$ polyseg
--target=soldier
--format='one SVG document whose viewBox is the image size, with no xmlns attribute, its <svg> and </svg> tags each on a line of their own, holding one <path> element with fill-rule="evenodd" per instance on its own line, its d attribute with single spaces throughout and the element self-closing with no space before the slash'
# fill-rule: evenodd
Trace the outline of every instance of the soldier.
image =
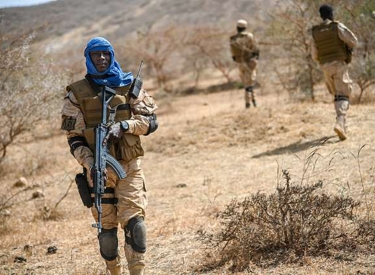
<svg viewBox="0 0 375 275">
<path fill-rule="evenodd" d="M 255 39 L 252 33 L 247 31 L 247 21 L 241 19 L 237 21 L 237 34 L 230 37 L 230 49 L 233 61 L 237 62 L 241 81 L 245 88 L 245 107 L 248 108 L 250 107 L 250 99 L 255 107 L 257 106 L 256 102 L 256 98 L 254 90 L 254 86 L 256 81 L 256 69 L 258 61 L 259 55 L 259 50 Z"/>
<path fill-rule="evenodd" d="M 352 89 L 352 81 L 349 76 L 347 64 L 351 61 L 352 50 L 357 44 L 357 37 L 343 24 L 334 20 L 332 7 L 328 5 L 323 5 L 319 8 L 320 16 L 324 22 L 312 28 L 312 35 L 311 52 L 313 60 L 319 63 L 324 74 L 327 86 L 329 91 L 334 97 L 334 103 L 336 114 L 336 121 L 334 129 L 340 140 L 344 140 L 347 138 L 346 121 L 346 117 L 349 106 L 349 99 Z"/>
<path fill-rule="evenodd" d="M 126 177 L 120 180 L 111 168 L 107 166 L 105 194 L 102 199 L 102 231 L 98 236 L 100 252 L 105 261 L 107 274 L 114 275 L 122 274 L 122 268 L 118 248 L 118 240 L 117 233 L 119 224 L 124 231 L 125 239 L 125 254 L 130 275 L 144 275 L 146 244 L 145 210 L 147 205 L 147 199 L 144 174 L 140 166 L 140 157 L 144 155 L 139 135 L 147 135 L 155 131 L 158 125 L 154 111 L 158 108 L 152 99 L 143 88 L 137 98 L 129 96 L 128 89 L 133 80 L 133 73 L 124 73 L 115 58 L 114 50 L 110 42 L 101 37 L 95 37 L 88 42 L 84 52 L 86 60 L 87 75 L 81 80 L 68 85 L 62 112 L 62 129 L 66 131 L 70 151 L 80 165 L 82 165 L 86 173 L 88 188 L 93 188 L 93 171 L 95 146 L 94 129 L 101 121 L 101 101 L 98 93 L 104 85 L 114 89 L 117 93 L 109 103 L 115 102 L 117 109 L 114 123 L 108 129 L 109 136 L 108 145 L 110 154 L 117 159 L 126 172 Z M 95 207 L 91 207 L 92 213 L 97 222 L 98 215 Z"/>
</svg>

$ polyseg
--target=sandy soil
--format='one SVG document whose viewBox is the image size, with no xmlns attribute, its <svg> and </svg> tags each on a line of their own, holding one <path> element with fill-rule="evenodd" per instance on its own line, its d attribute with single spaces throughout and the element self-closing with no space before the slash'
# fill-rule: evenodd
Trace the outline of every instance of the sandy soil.
<svg viewBox="0 0 375 275">
<path fill-rule="evenodd" d="M 349 139 L 340 143 L 333 131 L 335 116 L 332 101 L 322 88 L 318 102 L 295 102 L 286 96 L 260 92 L 258 99 L 259 107 L 245 110 L 242 90 L 235 90 L 173 98 L 168 96 L 158 99 L 160 128 L 153 134 L 142 139 L 147 153 L 143 159 L 143 167 L 146 175 L 149 198 L 149 205 L 146 219 L 148 231 L 147 274 L 159 275 L 180 274 L 200 274 L 192 270 L 203 260 L 203 245 L 196 239 L 198 229 L 216 229 L 219 225 L 214 215 L 234 198 L 241 199 L 258 191 L 272 193 L 280 180 L 280 169 L 287 169 L 295 182 L 310 183 L 322 178 L 328 192 L 341 192 L 362 200 L 365 192 L 368 205 L 373 204 L 375 154 L 374 150 L 375 108 L 372 104 L 351 106 L 348 117 Z M 10 162 L 17 163 L 15 171 L 0 182 L 0 197 L 3 201 L 22 190 L 12 186 L 18 177 L 24 176 L 34 188 L 14 196 L 7 216 L 2 218 L 0 229 L 0 274 L 104 274 L 104 265 L 97 249 L 96 229 L 91 227 L 92 222 L 89 210 L 82 206 L 73 179 L 80 168 L 71 156 L 64 136 L 59 133 L 52 137 L 23 144 L 12 149 L 12 156 Z M 264 270 L 258 267 L 251 267 L 246 274 L 375 274 L 374 256 L 359 255 L 349 260 L 315 258 L 307 256 L 305 266 L 282 265 Z M 315 152 L 313 168 L 305 167 L 311 152 Z M 32 193 L 38 190 L 44 194 L 42 198 L 31 199 Z M 221 269 L 206 274 L 231 274 L 225 269 Z M 53 245 L 57 248 L 56 253 L 48 254 L 47 249 Z M 14 257 L 24 257 L 26 262 L 16 263 Z M 119 236 L 122 247 L 123 239 L 122 232 Z"/>
</svg>

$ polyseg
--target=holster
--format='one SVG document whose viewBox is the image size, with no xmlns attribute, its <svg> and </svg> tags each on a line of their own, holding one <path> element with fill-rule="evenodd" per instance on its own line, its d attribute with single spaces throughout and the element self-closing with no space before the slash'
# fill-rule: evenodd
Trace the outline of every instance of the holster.
<svg viewBox="0 0 375 275">
<path fill-rule="evenodd" d="M 84 173 L 80 173 L 76 175 L 75 179 L 79 193 L 80 196 L 84 206 L 90 208 L 94 205 L 93 204 L 91 197 L 90 191 L 87 180 L 86 176 Z"/>
</svg>

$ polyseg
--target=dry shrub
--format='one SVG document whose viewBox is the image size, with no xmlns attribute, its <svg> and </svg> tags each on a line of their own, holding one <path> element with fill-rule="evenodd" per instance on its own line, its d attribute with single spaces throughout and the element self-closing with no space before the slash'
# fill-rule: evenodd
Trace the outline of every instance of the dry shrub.
<svg viewBox="0 0 375 275">
<path fill-rule="evenodd" d="M 27 138 L 27 135 L 34 134 L 38 130 L 42 132 L 45 138 L 54 132 L 60 124 L 60 117 L 61 101 L 64 95 L 64 84 L 70 77 L 66 71 L 58 68 L 51 60 L 47 60 L 39 49 L 32 49 L 32 41 L 35 39 L 36 33 L 32 33 L 9 40 L 5 35 L 1 35 L 1 23 L 0 26 L 0 40 L 4 45 L 10 43 L 8 47 L 4 47 L 0 49 L 0 92 L 0 166 L 2 174 L 6 176 L 7 172 L 2 166 L 7 159 L 9 151 L 12 145 L 18 145 Z"/>
<path fill-rule="evenodd" d="M 208 250 L 206 263 L 199 267 L 200 271 L 217 268 L 229 264 L 232 271 L 243 271 L 253 264 L 264 267 L 282 263 L 290 263 L 300 261 L 306 256 L 329 256 L 343 251 L 348 252 L 358 251 L 361 245 L 367 249 L 367 253 L 373 249 L 369 240 L 374 240 L 375 225 L 374 221 L 364 221 L 354 214 L 360 203 L 349 197 L 327 195 L 322 192 L 323 182 L 319 181 L 311 185 L 298 185 L 292 184 L 288 171 L 283 171 L 285 183 L 278 186 L 275 193 L 268 195 L 258 193 L 241 201 L 234 200 L 221 212 L 216 216 L 221 222 L 221 230 L 217 233 L 211 233 L 200 230 L 198 234 Z"/>
</svg>

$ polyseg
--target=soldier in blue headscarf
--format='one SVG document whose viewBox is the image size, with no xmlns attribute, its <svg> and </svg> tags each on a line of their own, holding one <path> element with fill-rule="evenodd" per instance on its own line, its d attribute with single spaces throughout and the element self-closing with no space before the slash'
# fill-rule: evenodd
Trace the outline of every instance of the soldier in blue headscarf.
<svg viewBox="0 0 375 275">
<path fill-rule="evenodd" d="M 108 148 L 110 153 L 122 166 L 126 173 L 126 177 L 119 180 L 116 174 L 109 166 L 107 169 L 105 193 L 102 198 L 102 231 L 98 236 L 100 252 L 106 263 L 107 274 L 114 275 L 122 274 L 121 260 L 118 251 L 118 225 L 124 230 L 125 242 L 125 254 L 130 275 L 144 275 L 145 262 L 146 242 L 145 212 L 147 204 L 147 198 L 144 174 L 140 166 L 140 158 L 144 153 L 141 143 L 140 136 L 149 134 L 155 131 L 158 126 L 155 113 L 157 107 L 153 99 L 143 88 L 136 98 L 129 95 L 129 87 L 133 80 L 132 72 L 124 73 L 115 58 L 114 50 L 110 42 L 101 37 L 95 37 L 88 42 L 84 54 L 86 61 L 87 74 L 84 79 L 68 85 L 64 105 L 62 111 L 62 128 L 66 133 L 71 153 L 83 168 L 87 177 L 87 186 L 90 191 L 93 186 L 92 173 L 94 162 L 95 143 L 94 136 L 94 130 L 101 121 L 102 108 L 99 92 L 104 85 L 114 89 L 117 93 L 110 103 L 116 102 L 116 113 L 113 124 L 109 128 L 110 138 L 108 142 Z M 97 220 L 98 216 L 95 207 L 91 207 L 93 216 Z"/>
</svg>

